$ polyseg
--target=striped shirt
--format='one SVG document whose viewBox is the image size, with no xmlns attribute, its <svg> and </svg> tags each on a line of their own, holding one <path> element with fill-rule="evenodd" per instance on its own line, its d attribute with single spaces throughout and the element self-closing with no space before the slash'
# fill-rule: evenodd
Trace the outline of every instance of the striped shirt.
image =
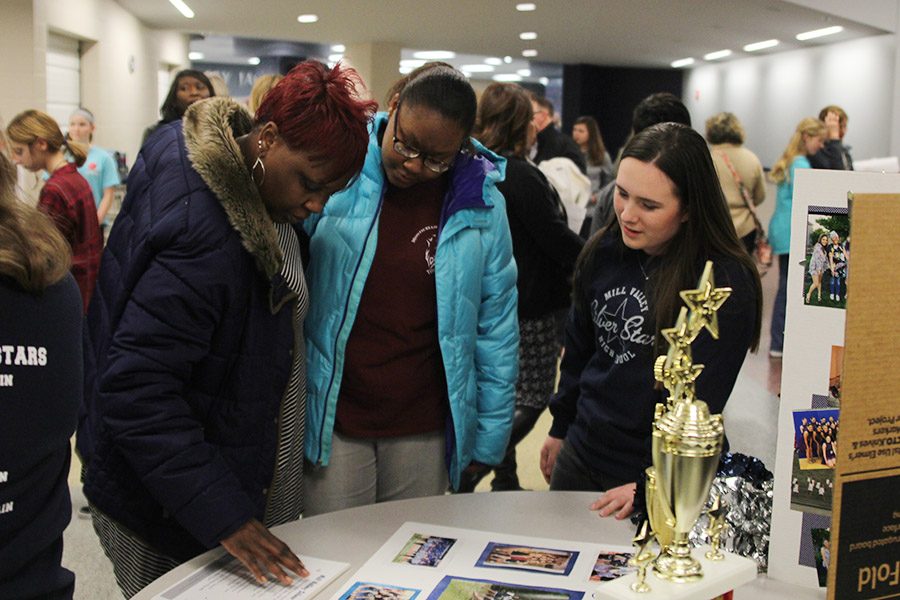
<svg viewBox="0 0 900 600">
<path fill-rule="evenodd" d="M 298 239 L 291 225 L 278 223 L 276 227 L 279 243 L 284 259 L 281 273 L 287 285 L 297 296 L 294 320 L 295 333 L 292 371 L 282 402 L 280 411 L 276 465 L 267 503 L 264 522 L 267 528 L 299 519 L 303 505 L 303 468 L 306 407 L 306 367 L 303 325 L 309 304 Z"/>
</svg>

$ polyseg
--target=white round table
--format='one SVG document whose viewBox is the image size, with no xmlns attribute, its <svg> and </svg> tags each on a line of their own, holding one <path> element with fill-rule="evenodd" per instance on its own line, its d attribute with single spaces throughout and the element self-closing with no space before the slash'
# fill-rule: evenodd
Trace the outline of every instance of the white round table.
<svg viewBox="0 0 900 600">
<path fill-rule="evenodd" d="M 340 511 L 303 519 L 274 528 L 273 532 L 296 552 L 320 558 L 351 563 L 350 569 L 316 597 L 326 600 L 336 593 L 343 584 L 406 520 L 501 533 L 629 546 L 635 529 L 631 522 L 599 517 L 587 508 L 598 495 L 593 492 L 539 492 L 527 491 L 449 495 L 384 503 Z M 825 590 L 808 589 L 760 577 L 735 591 L 735 600 L 819 600 L 825 597 Z M 135 596 L 135 600 L 148 600 L 223 553 L 221 548 L 199 556 L 169 572 Z"/>
</svg>

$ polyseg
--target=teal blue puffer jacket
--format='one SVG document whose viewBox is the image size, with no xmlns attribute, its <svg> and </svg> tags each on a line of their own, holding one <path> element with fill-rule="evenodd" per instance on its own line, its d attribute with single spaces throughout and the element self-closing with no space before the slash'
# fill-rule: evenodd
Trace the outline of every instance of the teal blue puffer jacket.
<svg viewBox="0 0 900 600">
<path fill-rule="evenodd" d="M 450 172 L 451 182 L 441 217 L 435 267 L 439 340 L 445 372 L 452 423 L 447 432 L 447 460 L 451 484 L 457 488 L 461 471 L 473 461 L 497 465 L 502 459 L 509 436 L 514 408 L 518 342 L 516 271 L 504 199 L 495 184 L 504 178 L 506 161 L 473 141 L 477 149 L 476 157 L 460 156 Z M 305 226 L 311 237 L 311 262 L 307 271 L 311 307 L 305 324 L 308 359 L 308 388 L 306 457 L 317 466 L 329 464 L 337 400 L 341 388 L 344 354 L 377 244 L 378 224 L 385 184 L 378 133 L 388 116 L 380 112 L 371 127 L 368 152 L 362 173 L 349 189 L 331 197 L 322 213 L 307 220 Z"/>
</svg>

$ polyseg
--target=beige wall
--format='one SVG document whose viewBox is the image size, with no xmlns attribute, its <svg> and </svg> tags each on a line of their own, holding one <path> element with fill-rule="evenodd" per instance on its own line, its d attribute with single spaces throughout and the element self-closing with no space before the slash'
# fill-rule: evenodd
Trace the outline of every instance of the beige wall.
<svg viewBox="0 0 900 600">
<path fill-rule="evenodd" d="M 46 28 L 39 32 L 35 21 L 40 20 L 43 4 L 42 0 L 4 0 L 0 22 L 0 56 L 5 57 L 0 63 L 0 115 L 5 126 L 14 115 L 27 108 L 35 107 L 44 108 L 46 93 L 46 82 L 44 57 L 46 45 Z"/>
<path fill-rule="evenodd" d="M 185 34 L 149 29 L 113 0 L 3 0 L 3 17 L 0 23 L 0 54 L 4 59 L 0 64 L 0 114 L 7 120 L 25 108 L 46 108 L 46 83 L 45 68 L 46 39 L 48 30 L 82 40 L 81 90 L 82 104 L 93 112 L 97 121 L 95 144 L 106 148 L 125 151 L 131 165 L 138 152 L 143 130 L 158 119 L 157 72 L 161 66 L 174 69 L 187 67 L 188 38 Z"/>
</svg>

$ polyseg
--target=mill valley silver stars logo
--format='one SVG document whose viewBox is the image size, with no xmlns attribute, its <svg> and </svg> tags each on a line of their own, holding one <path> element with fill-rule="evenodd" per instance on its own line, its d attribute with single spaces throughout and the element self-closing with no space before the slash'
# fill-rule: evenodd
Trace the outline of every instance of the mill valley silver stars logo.
<svg viewBox="0 0 900 600">
<path fill-rule="evenodd" d="M 597 346 L 600 351 L 611 357 L 616 365 L 626 363 L 636 356 L 635 346 L 650 346 L 653 342 L 653 333 L 644 331 L 644 326 L 647 321 L 648 305 L 646 296 L 642 290 L 629 286 L 619 286 L 605 292 L 602 299 L 595 299 L 591 304 L 592 319 L 598 331 L 597 338 Z"/>
</svg>

